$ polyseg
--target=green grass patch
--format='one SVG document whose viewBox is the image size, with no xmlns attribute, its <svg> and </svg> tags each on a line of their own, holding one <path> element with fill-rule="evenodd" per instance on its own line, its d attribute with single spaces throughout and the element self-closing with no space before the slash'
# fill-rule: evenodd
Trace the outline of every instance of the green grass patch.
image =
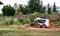
<svg viewBox="0 0 60 36">
<path fill-rule="evenodd" d="M 54 32 L 56 31 L 47 31 L 37 30 L 33 31 L 35 30 L 0 30 L 0 34 L 2 34 L 4 36 L 60 36 L 60 31 Z"/>
</svg>

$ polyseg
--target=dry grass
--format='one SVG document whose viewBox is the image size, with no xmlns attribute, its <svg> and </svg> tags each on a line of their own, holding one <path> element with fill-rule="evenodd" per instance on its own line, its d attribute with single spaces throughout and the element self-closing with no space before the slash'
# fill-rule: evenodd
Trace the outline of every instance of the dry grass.
<svg viewBox="0 0 60 36">
<path fill-rule="evenodd" d="M 21 27 L 16 25 L 8 26 L 4 26 L 0 27 L 0 36 L 4 35 L 2 36 L 60 36 L 60 28 L 36 28 L 32 27 L 34 28 L 31 27 L 30 28 L 28 24 L 24 25 L 23 25 L 25 29 L 20 29 L 22 28 L 18 29 L 18 27 Z M 27 27 L 25 26 L 28 25 Z M 2 35 L 1 35 L 1 34 L 2 34 Z"/>
</svg>

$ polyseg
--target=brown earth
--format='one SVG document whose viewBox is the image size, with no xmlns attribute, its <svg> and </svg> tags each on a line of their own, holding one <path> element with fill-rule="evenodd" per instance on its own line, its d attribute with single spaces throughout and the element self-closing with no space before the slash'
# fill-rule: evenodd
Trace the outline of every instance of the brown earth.
<svg viewBox="0 0 60 36">
<path fill-rule="evenodd" d="M 60 27 L 59 29 L 58 27 L 54 25 L 55 26 L 50 26 L 50 28 L 37 28 L 32 26 L 28 24 L 26 24 L 21 26 L 17 29 L 28 30 L 41 30 L 52 31 L 60 31 Z"/>
</svg>

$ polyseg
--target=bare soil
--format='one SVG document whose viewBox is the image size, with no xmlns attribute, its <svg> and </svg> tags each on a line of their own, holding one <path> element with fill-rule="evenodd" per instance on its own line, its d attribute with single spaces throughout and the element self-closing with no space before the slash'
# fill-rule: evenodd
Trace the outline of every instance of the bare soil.
<svg viewBox="0 0 60 36">
<path fill-rule="evenodd" d="M 59 29 L 58 27 L 54 25 L 55 26 L 51 26 L 48 28 L 37 28 L 32 26 L 28 24 L 26 24 L 21 26 L 17 29 L 28 30 L 41 30 L 52 31 L 60 31 L 60 27 Z"/>
</svg>

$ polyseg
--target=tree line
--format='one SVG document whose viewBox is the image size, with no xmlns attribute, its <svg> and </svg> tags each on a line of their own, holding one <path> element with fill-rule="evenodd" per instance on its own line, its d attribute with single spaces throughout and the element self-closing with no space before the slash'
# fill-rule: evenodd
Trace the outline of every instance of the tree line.
<svg viewBox="0 0 60 36">
<path fill-rule="evenodd" d="M 21 5 L 20 3 L 19 7 L 21 11 L 19 11 L 26 15 L 29 14 L 36 12 L 41 13 L 46 13 L 46 8 L 43 4 L 43 1 L 41 0 L 29 0 L 28 3 L 28 4 L 23 7 L 22 3 Z M 5 5 L 7 6 L 3 6 L 2 10 L 3 16 L 14 16 L 16 12 L 15 11 L 17 10 L 13 9 L 15 8 L 10 5 Z M 56 12 L 57 13 L 55 1 L 53 7 L 53 12 Z M 48 11 L 47 9 L 48 14 L 52 14 L 51 9 L 52 8 L 48 6 Z M 16 6 L 16 5 L 15 4 L 15 6 Z"/>
</svg>

